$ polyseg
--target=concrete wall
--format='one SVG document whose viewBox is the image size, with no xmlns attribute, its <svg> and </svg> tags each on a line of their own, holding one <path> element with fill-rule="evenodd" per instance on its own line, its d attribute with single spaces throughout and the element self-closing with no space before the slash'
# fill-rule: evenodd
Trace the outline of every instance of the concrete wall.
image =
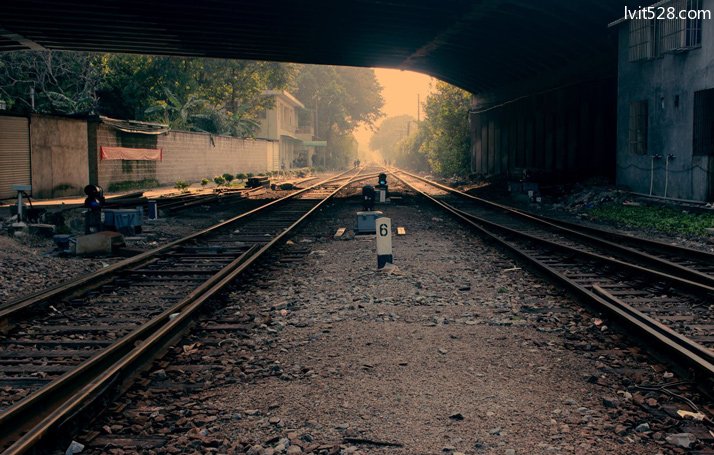
<svg viewBox="0 0 714 455">
<path fill-rule="evenodd" d="M 597 81 L 582 83 L 504 102 L 492 101 L 489 106 L 476 104 L 470 117 L 472 144 L 472 172 L 486 176 L 501 175 L 518 179 L 526 169 L 535 176 L 539 175 L 548 180 L 574 180 L 595 175 L 614 177 L 616 86 L 615 78 L 606 78 Z"/>
<path fill-rule="evenodd" d="M 163 161 L 115 160 L 98 160 L 98 180 L 100 185 L 107 189 L 113 183 L 154 179 L 161 184 L 172 184 L 178 180 L 197 181 L 226 173 L 260 173 L 274 169 L 273 157 L 279 143 L 263 140 L 241 139 L 223 136 L 212 136 L 204 133 L 172 132 L 156 136 L 121 133 L 101 123 L 97 128 L 97 154 L 102 146 L 118 146 L 144 148 L 161 148 L 163 152 Z"/>
<path fill-rule="evenodd" d="M 702 47 L 676 53 L 668 53 L 650 60 L 629 62 L 629 22 L 619 25 L 617 156 L 617 182 L 638 192 L 649 193 L 652 156 L 673 154 L 675 158 L 669 162 L 668 179 L 666 175 L 664 159 L 654 161 L 653 195 L 663 196 L 667 178 L 667 197 L 701 200 L 711 200 L 714 195 L 712 184 L 712 156 L 693 156 L 694 92 L 714 87 L 714 20 L 702 20 Z M 647 155 L 638 155 L 629 151 L 629 111 L 631 102 L 648 100 L 648 146 Z M 704 0 L 703 9 L 714 10 L 714 0 Z M 675 99 L 678 95 L 679 103 L 675 107 Z"/>
<path fill-rule="evenodd" d="M 87 147 L 88 141 L 86 120 L 47 116 L 33 115 L 30 122 L 31 160 L 33 195 L 37 197 L 57 197 L 69 195 L 81 194 L 84 186 L 88 184 L 89 172 Z"/>
</svg>

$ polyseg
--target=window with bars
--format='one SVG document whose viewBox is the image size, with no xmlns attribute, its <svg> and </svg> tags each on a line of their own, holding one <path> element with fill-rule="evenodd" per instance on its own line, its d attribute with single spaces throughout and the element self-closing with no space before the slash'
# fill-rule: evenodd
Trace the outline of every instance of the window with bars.
<svg viewBox="0 0 714 455">
<path fill-rule="evenodd" d="M 672 19 L 656 20 L 658 41 L 657 54 L 692 48 L 701 46 L 702 18 L 700 17 L 693 19 Z M 666 8 L 673 7 L 678 14 L 681 11 L 694 11 L 702 9 L 702 0 L 675 0 L 662 5 Z"/>
<path fill-rule="evenodd" d="M 634 154 L 643 155 L 647 154 L 648 120 L 648 103 L 645 99 L 644 101 L 634 101 L 630 103 L 629 120 L 629 151 Z"/>
<path fill-rule="evenodd" d="M 701 16 L 691 19 L 686 19 L 685 22 L 684 41 L 685 47 L 697 47 L 701 46 L 702 38 L 702 24 L 703 18 Z M 703 0 L 688 0 L 688 10 L 703 10 Z"/>
<path fill-rule="evenodd" d="M 654 58 L 668 52 L 681 51 L 701 46 L 702 36 L 702 16 L 696 14 L 696 18 L 654 19 L 637 18 L 629 21 L 629 62 L 640 61 Z M 655 11 L 659 15 L 662 10 L 666 11 L 670 8 L 674 8 L 678 16 L 680 11 L 702 11 L 703 0 L 672 0 L 659 5 Z"/>
<path fill-rule="evenodd" d="M 646 19 L 632 19 L 629 24 L 629 62 L 651 59 L 654 55 L 653 50 L 653 33 L 654 35 L 653 21 Z"/>
</svg>

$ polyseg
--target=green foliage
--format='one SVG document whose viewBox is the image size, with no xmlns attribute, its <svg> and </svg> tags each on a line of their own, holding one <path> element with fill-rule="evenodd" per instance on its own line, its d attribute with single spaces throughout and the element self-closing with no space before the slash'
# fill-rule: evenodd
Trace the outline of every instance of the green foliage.
<svg viewBox="0 0 714 455">
<path fill-rule="evenodd" d="M 0 52 L 0 99 L 6 101 L 8 110 L 24 113 L 32 112 L 31 90 L 34 90 L 35 112 L 54 114 L 67 114 L 92 113 L 96 110 L 99 100 L 96 92 L 102 82 L 101 59 L 96 55 L 78 52 L 44 51 Z"/>
<path fill-rule="evenodd" d="M 246 174 L 247 179 L 248 178 L 250 178 L 254 177 L 254 174 L 249 172 L 249 173 Z"/>
<path fill-rule="evenodd" d="M 217 186 L 221 186 L 225 184 L 226 183 L 226 179 L 221 175 L 219 176 L 215 176 L 213 179 Z"/>
<path fill-rule="evenodd" d="M 247 177 L 248 176 L 244 173 L 237 173 L 235 177 L 239 180 L 242 181 L 246 179 Z"/>
<path fill-rule="evenodd" d="M 157 101 L 155 105 L 148 108 L 143 112 L 147 117 L 153 120 L 158 120 L 170 125 L 173 129 L 184 130 L 197 129 L 194 124 L 195 121 L 200 112 L 206 108 L 206 100 L 190 95 L 186 101 L 182 101 L 167 88 L 164 89 L 166 96 L 166 100 Z M 156 115 L 160 116 L 157 119 Z"/>
<path fill-rule="evenodd" d="M 372 125 L 382 114 L 380 110 L 383 104 L 380 87 L 372 69 L 290 64 L 270 62 L 139 55 L 95 54 L 59 51 L 11 52 L 0 54 L 0 96 L 11 111 L 30 112 L 30 87 L 35 89 L 35 111 L 47 113 L 99 113 L 110 117 L 163 122 L 175 129 L 189 130 L 242 137 L 253 137 L 260 125 L 259 114 L 273 107 L 274 99 L 263 95 L 263 91 L 289 89 L 306 105 L 306 109 L 298 111 L 301 125 L 314 124 L 316 135 L 327 141 L 328 147 L 320 150 L 324 162 L 332 167 L 348 161 L 352 143 L 349 134 L 361 124 Z"/>
<path fill-rule="evenodd" d="M 415 130 L 409 136 L 398 143 L 397 148 L 396 162 L 397 166 L 420 171 L 431 171 L 426 154 L 422 151 L 422 147 L 427 136 L 427 130 L 423 128 Z"/>
<path fill-rule="evenodd" d="M 680 234 L 702 236 L 706 234 L 706 229 L 714 227 L 714 214 L 704 213 L 686 213 L 681 210 L 668 207 L 650 206 L 626 206 L 619 204 L 607 204 L 594 208 L 589 212 L 593 217 L 627 227 L 641 229 L 651 229 L 670 234 Z"/>
<path fill-rule="evenodd" d="M 312 124 L 315 128 L 315 136 L 327 141 L 327 147 L 319 148 L 314 159 L 316 163 L 324 164 L 329 167 L 340 167 L 354 160 L 356 153 L 351 134 L 359 125 L 373 126 L 375 121 L 383 116 L 381 109 L 384 103 L 381 93 L 381 88 L 372 69 L 328 66 L 303 65 L 299 69 L 296 79 L 296 97 L 301 100 L 307 109 L 300 119 L 301 124 Z"/>
<path fill-rule="evenodd" d="M 468 126 L 468 113 L 471 101 L 471 95 L 467 92 L 444 82 L 437 82 L 435 91 L 427 97 L 425 107 L 426 119 L 423 126 L 425 130 L 425 137 L 421 149 L 426 156 L 429 164 L 433 171 L 443 175 L 464 174 L 469 172 L 470 166 L 470 134 Z"/>
<path fill-rule="evenodd" d="M 207 178 L 203 178 L 200 183 L 201 183 L 201 186 L 204 187 L 210 183 L 210 180 Z"/>
<path fill-rule="evenodd" d="M 222 175 L 228 184 L 229 184 L 235 179 L 234 175 L 229 173 L 225 173 Z"/>
<path fill-rule="evenodd" d="M 174 187 L 182 192 L 186 192 L 187 191 L 190 184 L 189 182 L 182 180 L 177 180 Z"/>
<path fill-rule="evenodd" d="M 185 129 L 238 136 L 251 136 L 259 126 L 258 113 L 272 106 L 273 101 L 261 93 L 268 89 L 285 89 L 293 83 L 297 66 L 284 63 L 136 55 L 98 54 L 58 51 L 22 52 L 0 53 L 0 96 L 8 105 L 9 110 L 17 112 L 29 112 L 31 108 L 30 88 L 35 87 L 35 112 L 71 114 L 98 112 L 112 117 L 166 122 L 174 129 Z"/>
<path fill-rule="evenodd" d="M 126 181 L 114 182 L 110 184 L 108 188 L 108 192 L 117 192 L 140 189 L 144 189 L 155 188 L 160 186 L 158 180 L 154 179 L 144 179 L 139 181 Z"/>
<path fill-rule="evenodd" d="M 102 100 L 101 110 L 109 116 L 162 121 L 177 129 L 185 129 L 243 137 L 252 136 L 259 126 L 258 113 L 272 106 L 273 100 L 261 94 L 266 89 L 285 89 L 293 82 L 296 65 L 270 62 L 153 56 L 120 55 L 106 54 L 103 59 L 105 73 L 104 84 L 99 94 Z"/>
<path fill-rule="evenodd" d="M 407 116 L 401 116 L 386 119 L 370 140 L 370 147 L 381 152 L 384 158 L 402 167 L 418 170 L 427 170 L 444 175 L 467 174 L 470 168 L 470 133 L 468 125 L 468 114 L 472 96 L 467 92 L 444 82 L 437 82 L 433 93 L 428 96 L 424 104 L 425 119 L 417 124 Z"/>
</svg>

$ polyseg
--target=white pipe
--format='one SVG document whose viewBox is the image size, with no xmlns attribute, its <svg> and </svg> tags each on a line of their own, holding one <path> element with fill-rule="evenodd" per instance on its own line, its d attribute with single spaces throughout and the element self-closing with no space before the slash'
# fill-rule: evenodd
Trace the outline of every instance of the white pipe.
<svg viewBox="0 0 714 455">
<path fill-rule="evenodd" d="M 666 159 L 665 168 L 665 181 L 664 192 L 664 196 L 665 200 L 667 198 L 668 182 L 668 168 L 669 158 Z"/>
<path fill-rule="evenodd" d="M 668 165 L 670 160 L 674 158 L 673 154 L 669 154 L 666 158 L 665 167 L 665 181 L 664 196 L 665 200 L 667 198 L 668 184 Z"/>
</svg>

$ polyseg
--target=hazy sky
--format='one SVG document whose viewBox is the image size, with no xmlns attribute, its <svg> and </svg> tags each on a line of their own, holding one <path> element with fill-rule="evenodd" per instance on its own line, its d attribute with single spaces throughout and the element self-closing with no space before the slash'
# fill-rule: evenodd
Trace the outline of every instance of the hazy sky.
<svg viewBox="0 0 714 455">
<path fill-rule="evenodd" d="M 417 96 L 419 94 L 422 104 L 431 89 L 432 77 L 410 71 L 376 68 L 375 73 L 379 82 L 383 87 L 382 94 L 385 102 L 383 111 L 387 117 L 407 114 L 417 118 Z M 361 128 L 354 133 L 359 143 L 360 154 L 368 149 L 369 139 L 373 133 L 367 128 Z M 381 118 L 377 125 L 383 120 Z"/>
</svg>

